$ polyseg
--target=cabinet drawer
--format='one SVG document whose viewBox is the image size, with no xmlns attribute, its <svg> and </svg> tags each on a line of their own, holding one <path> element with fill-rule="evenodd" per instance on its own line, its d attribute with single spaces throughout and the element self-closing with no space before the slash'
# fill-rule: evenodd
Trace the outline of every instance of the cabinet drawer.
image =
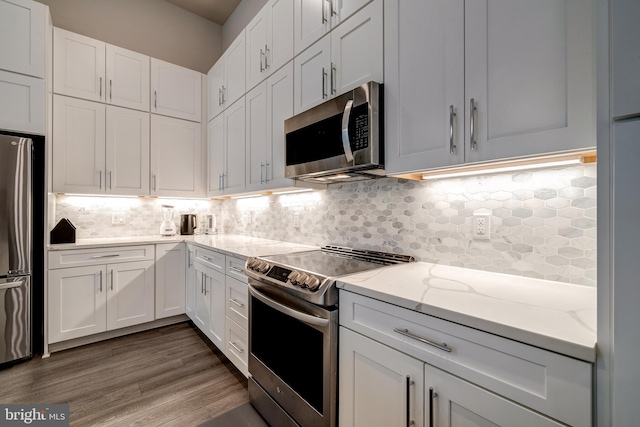
<svg viewBox="0 0 640 427">
<path fill-rule="evenodd" d="M 226 259 L 226 275 L 234 278 L 242 282 L 248 283 L 248 279 L 244 272 L 245 264 L 245 260 L 238 258 L 227 256 Z"/>
<path fill-rule="evenodd" d="M 67 250 L 61 251 L 49 251 L 48 257 L 49 263 L 49 269 L 84 266 L 116 263 L 134 261 L 154 260 L 154 245 L 147 245 L 143 246 L 133 246 L 106 248 Z"/>
<path fill-rule="evenodd" d="M 243 328 L 227 317 L 225 352 L 227 356 L 242 373 L 246 376 L 248 376 L 248 335 L 247 330 Z"/>
<path fill-rule="evenodd" d="M 375 340 L 388 345 L 425 362 L 561 421 L 574 426 L 587 426 L 591 424 L 592 406 L 592 365 L 584 362 L 417 312 L 345 291 L 340 291 L 340 324 Z"/>
<path fill-rule="evenodd" d="M 248 285 L 227 275 L 226 280 L 226 316 L 233 320 L 244 329 L 248 329 Z"/>
<path fill-rule="evenodd" d="M 225 271 L 225 255 L 206 249 L 200 248 L 196 246 L 195 249 L 195 260 L 207 266 L 212 268 L 217 271 L 224 273 Z"/>
</svg>

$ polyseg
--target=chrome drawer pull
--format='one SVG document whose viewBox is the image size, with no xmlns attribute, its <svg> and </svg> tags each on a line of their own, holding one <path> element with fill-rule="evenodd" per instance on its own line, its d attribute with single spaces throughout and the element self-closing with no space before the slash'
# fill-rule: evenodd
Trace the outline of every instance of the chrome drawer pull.
<svg viewBox="0 0 640 427">
<path fill-rule="evenodd" d="M 233 342 L 229 342 L 230 346 L 232 346 L 239 354 L 244 353 L 244 350 L 240 348 Z"/>
<path fill-rule="evenodd" d="M 451 352 L 452 348 L 448 347 L 446 343 L 439 343 L 420 336 L 414 334 L 410 332 L 406 329 L 394 328 L 394 332 L 403 335 L 421 342 L 447 352 Z"/>
<path fill-rule="evenodd" d="M 212 259 L 210 257 L 202 255 L 201 258 L 207 261 L 211 261 Z"/>
<path fill-rule="evenodd" d="M 244 270 L 240 269 L 239 269 L 235 267 L 230 266 L 229 269 L 234 272 L 240 274 L 244 274 Z"/>
<path fill-rule="evenodd" d="M 244 304 L 237 301 L 237 300 L 231 298 L 228 300 L 239 307 L 244 307 Z"/>
<path fill-rule="evenodd" d="M 98 258 L 109 258 L 118 257 L 121 255 L 117 254 L 112 254 L 108 255 L 99 255 L 93 256 L 91 257 L 95 259 Z"/>
</svg>

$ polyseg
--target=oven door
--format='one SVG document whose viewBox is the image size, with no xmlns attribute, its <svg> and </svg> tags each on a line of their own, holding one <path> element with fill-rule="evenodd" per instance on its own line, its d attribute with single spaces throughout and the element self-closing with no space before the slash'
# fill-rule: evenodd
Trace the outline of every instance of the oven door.
<svg viewBox="0 0 640 427">
<path fill-rule="evenodd" d="M 250 302 L 249 333 L 249 372 L 253 378 L 287 414 L 299 424 L 308 427 L 336 425 L 337 379 L 337 347 L 338 309 L 328 310 L 286 294 L 260 282 L 249 279 Z"/>
</svg>

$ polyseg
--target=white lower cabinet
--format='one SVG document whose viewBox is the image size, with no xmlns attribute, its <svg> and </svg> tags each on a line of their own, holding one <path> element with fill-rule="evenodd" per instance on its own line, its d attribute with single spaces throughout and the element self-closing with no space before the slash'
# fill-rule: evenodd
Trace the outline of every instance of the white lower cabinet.
<svg viewBox="0 0 640 427">
<path fill-rule="evenodd" d="M 208 336 L 217 347 L 225 353 L 225 324 L 226 320 L 225 313 L 225 277 L 223 273 L 216 272 L 206 276 L 204 286 L 205 294 L 210 300 L 210 309 L 211 307 L 208 329 Z"/>
<path fill-rule="evenodd" d="M 156 244 L 156 259 L 155 266 L 156 272 L 155 295 L 155 319 L 168 317 L 185 313 L 185 245 L 182 243 Z"/>
<path fill-rule="evenodd" d="M 150 259 L 140 261 L 118 262 L 127 260 L 125 255 L 121 260 L 117 252 L 112 249 L 101 252 L 92 251 L 88 258 L 87 264 L 94 264 L 79 267 L 52 269 L 48 271 L 48 343 L 54 343 L 147 322 L 154 320 L 154 269 L 153 250 Z M 82 251 L 62 251 L 49 253 L 50 265 L 61 265 L 52 259 L 63 259 L 68 256 L 82 256 Z"/>
<path fill-rule="evenodd" d="M 360 426 L 374 427 L 407 425 L 449 427 L 498 426 L 592 426 L 592 364 L 490 334 L 383 302 L 340 290 L 339 387 L 339 423 L 341 427 Z"/>
<path fill-rule="evenodd" d="M 243 328 L 228 317 L 226 323 L 225 349 L 224 353 L 243 374 L 248 377 L 248 337 L 247 330 Z"/>
<path fill-rule="evenodd" d="M 214 271 L 200 262 L 194 262 L 195 286 L 195 307 L 193 320 L 196 326 L 204 333 L 208 332 L 208 327 L 211 309 L 210 300 L 205 291 L 205 286 L 207 274 L 213 274 Z"/>
<path fill-rule="evenodd" d="M 193 245 L 187 243 L 186 248 L 186 277 L 185 288 L 186 292 L 185 299 L 185 313 L 191 320 L 195 322 L 197 294 L 196 275 L 196 271 L 194 261 L 195 250 Z"/>
</svg>

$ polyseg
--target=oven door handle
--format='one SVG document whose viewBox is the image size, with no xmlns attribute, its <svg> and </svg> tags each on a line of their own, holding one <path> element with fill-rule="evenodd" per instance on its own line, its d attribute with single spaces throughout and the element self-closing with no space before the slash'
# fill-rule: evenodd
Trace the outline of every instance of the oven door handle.
<svg viewBox="0 0 640 427">
<path fill-rule="evenodd" d="M 312 325 L 323 327 L 329 325 L 329 319 L 318 318 L 318 317 L 301 312 L 273 300 L 260 292 L 255 288 L 249 284 L 249 291 L 252 296 L 274 309 L 290 316 L 305 323 Z"/>
<path fill-rule="evenodd" d="M 349 99 L 347 102 L 344 111 L 342 121 L 342 139 L 343 147 L 345 154 L 347 162 L 353 162 L 354 159 L 350 144 L 349 131 L 349 124 L 351 112 L 353 105 L 353 100 Z"/>
</svg>

